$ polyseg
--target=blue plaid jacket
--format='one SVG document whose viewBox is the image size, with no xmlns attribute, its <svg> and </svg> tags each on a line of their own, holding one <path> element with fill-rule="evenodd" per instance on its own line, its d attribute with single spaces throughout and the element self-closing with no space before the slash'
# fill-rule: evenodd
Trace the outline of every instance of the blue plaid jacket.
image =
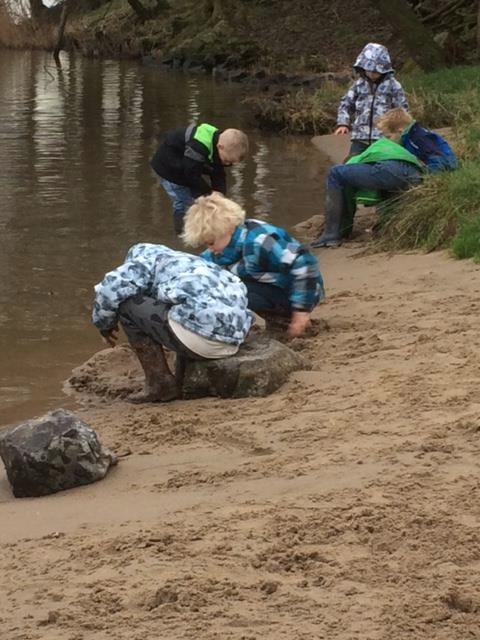
<svg viewBox="0 0 480 640">
<path fill-rule="evenodd" d="M 253 280 L 274 285 L 284 290 L 293 309 L 301 311 L 311 311 L 325 295 L 323 282 L 317 259 L 303 245 L 293 238 L 283 229 L 274 225 L 251 219 L 247 219 L 244 224 L 239 225 L 235 230 L 229 243 L 221 254 L 213 254 L 209 249 L 201 254 L 203 258 L 226 268 L 244 281 Z"/>
</svg>

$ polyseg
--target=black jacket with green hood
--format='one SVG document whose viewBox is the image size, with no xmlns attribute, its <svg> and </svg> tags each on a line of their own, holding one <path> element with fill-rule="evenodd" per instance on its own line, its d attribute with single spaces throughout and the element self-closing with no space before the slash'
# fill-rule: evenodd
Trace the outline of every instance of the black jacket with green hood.
<svg viewBox="0 0 480 640">
<path fill-rule="evenodd" d="M 198 125 L 194 124 L 169 131 L 165 134 L 162 142 L 150 162 L 152 169 L 161 177 L 173 183 L 189 187 L 194 198 L 216 191 L 226 194 L 226 179 L 225 170 L 218 154 L 217 143 L 221 131 L 212 125 L 204 123 Z"/>
</svg>

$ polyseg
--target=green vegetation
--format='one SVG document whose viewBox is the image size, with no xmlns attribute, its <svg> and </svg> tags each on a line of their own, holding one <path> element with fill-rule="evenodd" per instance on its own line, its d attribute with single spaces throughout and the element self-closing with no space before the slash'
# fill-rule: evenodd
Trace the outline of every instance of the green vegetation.
<svg viewBox="0 0 480 640">
<path fill-rule="evenodd" d="M 468 127 L 480 112 L 480 66 L 463 66 L 426 73 L 418 71 L 408 73 L 401 73 L 397 76 L 407 92 L 412 110 L 416 118 L 426 126 L 432 128 L 447 127 Z M 300 91 L 294 87 L 285 87 L 283 92 L 250 97 L 247 101 L 255 112 L 255 116 L 260 123 L 273 129 L 291 133 L 304 133 L 321 134 L 330 133 L 335 122 L 338 102 L 349 86 L 349 82 L 340 84 L 330 81 L 316 92 Z M 475 150 L 480 137 L 475 128 L 469 135 Z"/>
<path fill-rule="evenodd" d="M 398 75 L 408 94 L 414 116 L 425 126 L 433 128 L 450 127 L 446 135 L 460 159 L 460 167 L 457 171 L 427 176 L 422 184 L 401 196 L 382 214 L 373 247 L 382 250 L 402 250 L 414 248 L 428 251 L 449 247 L 457 258 L 473 258 L 480 262 L 480 67 L 459 67 L 428 73 L 413 72 Z M 295 133 L 330 133 L 334 125 L 339 99 L 348 86 L 329 83 L 315 93 L 300 91 L 287 91 L 278 98 L 273 97 L 250 98 L 256 109 L 256 117 L 260 124 Z"/>
<path fill-rule="evenodd" d="M 259 126 L 287 133 L 316 135 L 330 133 L 335 125 L 338 103 L 346 88 L 329 81 L 322 89 L 314 93 L 303 90 L 298 90 L 292 87 L 279 91 L 280 95 L 257 95 L 246 98 L 245 102 L 251 109 Z"/>
<path fill-rule="evenodd" d="M 479 112 L 480 102 L 480 93 L 478 89 L 480 85 L 480 66 L 463 66 L 426 73 L 399 74 L 399 78 L 408 94 L 412 109 L 416 116 L 425 126 L 434 127 L 455 126 L 465 121 L 470 121 L 474 111 Z"/>
<path fill-rule="evenodd" d="M 403 79 L 404 84 L 410 92 L 414 113 L 422 123 L 431 126 L 451 125 L 452 129 L 450 140 L 460 159 L 461 166 L 457 171 L 428 176 L 420 186 L 408 192 L 398 199 L 390 216 L 382 222 L 380 233 L 374 244 L 380 249 L 396 249 L 419 248 L 429 251 L 439 248 L 450 248 L 456 257 L 480 259 L 480 67 L 461 67 Z"/>
</svg>

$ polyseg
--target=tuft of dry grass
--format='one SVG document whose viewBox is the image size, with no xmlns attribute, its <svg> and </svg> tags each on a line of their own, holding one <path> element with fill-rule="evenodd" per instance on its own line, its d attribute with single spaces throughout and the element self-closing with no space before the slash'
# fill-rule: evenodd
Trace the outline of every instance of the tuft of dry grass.
<svg viewBox="0 0 480 640">
<path fill-rule="evenodd" d="M 332 81 L 314 93 L 303 90 L 296 90 L 289 88 L 284 89 L 282 94 L 278 96 L 264 95 L 247 97 L 245 102 L 251 110 L 258 124 L 262 127 L 288 133 L 317 135 L 331 132 L 335 125 L 338 102 L 345 89 Z"/>
<path fill-rule="evenodd" d="M 49 50 L 54 47 L 56 35 L 54 25 L 50 24 L 35 25 L 27 16 L 20 13 L 11 14 L 4 7 L 0 12 L 0 46 L 5 48 L 20 49 L 44 49 Z"/>
<path fill-rule="evenodd" d="M 478 203 L 480 202 L 480 160 L 464 161 L 459 170 L 427 176 L 422 184 L 404 194 L 394 202 L 389 215 L 381 221 L 379 235 L 375 242 L 375 246 L 380 249 L 397 250 L 420 248 L 429 251 L 450 246 L 457 257 L 472 257 L 480 249 L 480 212 Z"/>
</svg>

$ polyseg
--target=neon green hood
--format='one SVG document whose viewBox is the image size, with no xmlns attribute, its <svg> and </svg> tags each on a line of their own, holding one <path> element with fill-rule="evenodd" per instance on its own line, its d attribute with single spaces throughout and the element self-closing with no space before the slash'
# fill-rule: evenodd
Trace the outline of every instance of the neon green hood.
<svg viewBox="0 0 480 640">
<path fill-rule="evenodd" d="M 208 150 L 208 157 L 211 163 L 213 160 L 213 140 L 214 136 L 218 129 L 212 125 L 205 123 L 198 125 L 198 126 L 194 135 L 192 139 L 196 140 L 205 146 Z"/>
</svg>

